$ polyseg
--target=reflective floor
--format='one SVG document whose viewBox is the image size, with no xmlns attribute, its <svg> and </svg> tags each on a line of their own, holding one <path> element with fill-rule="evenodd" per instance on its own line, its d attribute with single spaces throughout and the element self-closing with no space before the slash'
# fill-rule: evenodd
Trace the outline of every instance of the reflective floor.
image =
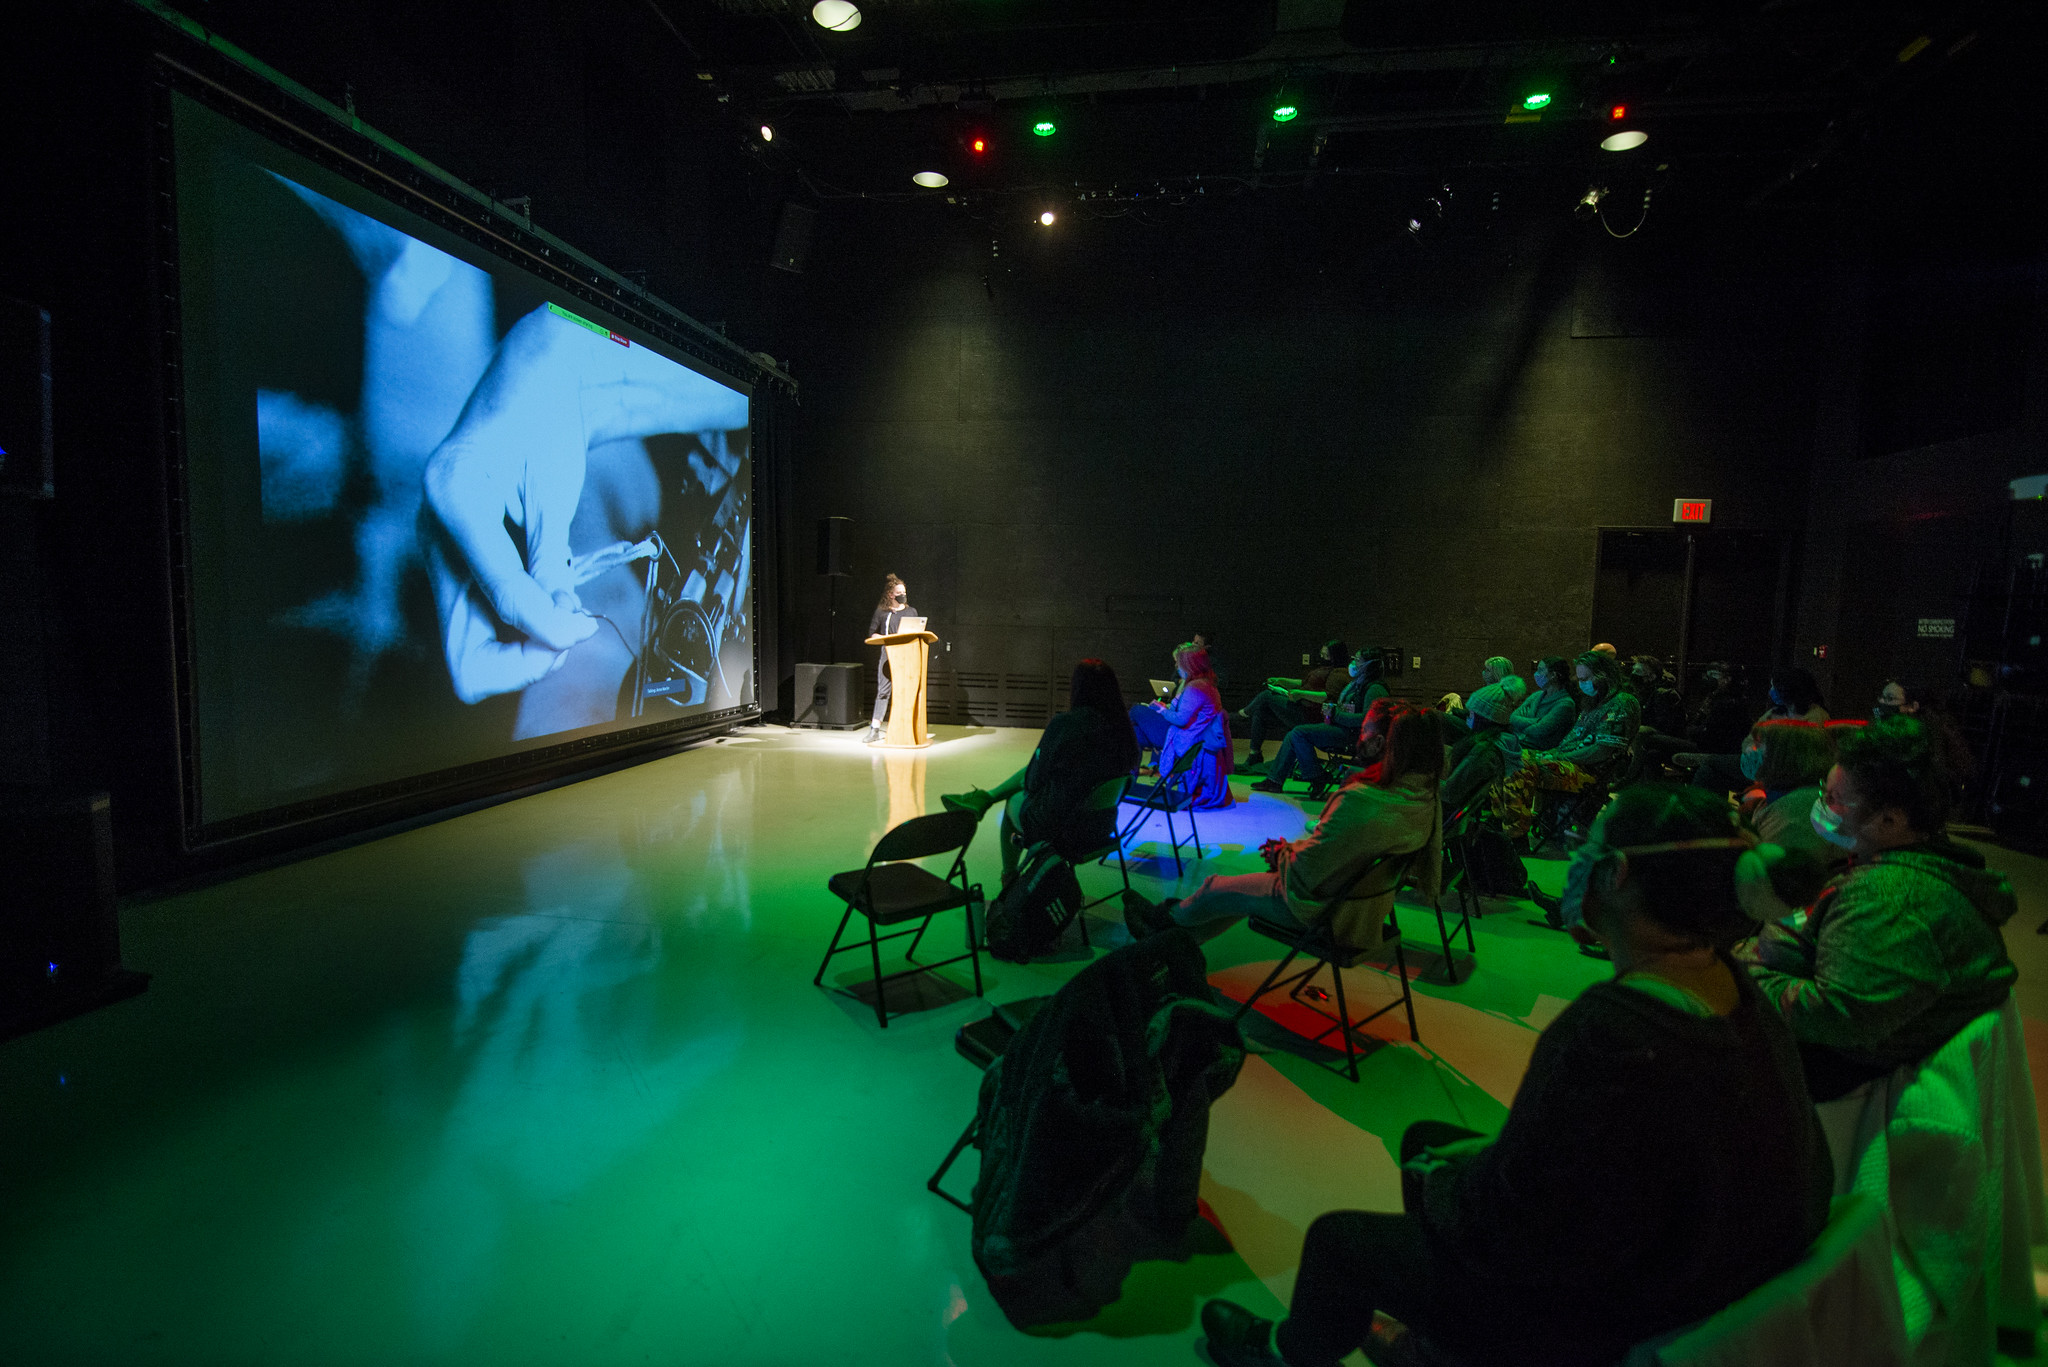
<svg viewBox="0 0 2048 1367">
<path fill-rule="evenodd" d="M 1219 1293 L 1277 1312 L 1309 1221 L 1328 1208 L 1398 1209 L 1392 1147 L 1417 1118 L 1498 1126 L 1541 1026 L 1606 968 L 1527 920 L 1526 903 L 1490 902 L 1468 979 L 1448 986 L 1438 956 L 1415 956 L 1419 1048 L 1391 1013 L 1356 1086 L 1285 1050 L 1255 1056 L 1214 1113 L 1203 1192 L 1235 1250 L 1136 1268 L 1120 1301 L 1091 1322 L 1027 1336 L 1010 1327 L 985 1291 L 969 1253 L 967 1217 L 924 1191 L 924 1181 L 971 1114 L 980 1074 L 952 1050 L 953 1031 L 986 1012 L 962 965 L 883 1031 L 862 999 L 810 985 L 841 908 L 822 886 L 897 822 L 1022 765 L 1037 733 L 940 727 L 926 752 L 877 753 L 849 735 L 755 729 L 663 760 L 128 911 L 127 962 L 156 975 L 145 996 L 0 1048 L 0 1363 L 957 1364 L 1193 1363 L 1199 1301 Z M 1305 805 L 1236 786 L 1238 807 L 1201 818 L 1202 858 L 1177 877 L 1159 824 L 1133 838 L 1133 883 L 1154 896 L 1254 866 L 1260 840 L 1302 830 Z M 2021 878 L 2024 908 L 2011 936 L 2028 1016 L 2048 1019 L 2031 966 L 2048 886 L 2039 861 L 1998 854 Z M 1051 992 L 1084 958 L 1025 967 L 984 961 L 993 1002 Z M 1238 927 L 1208 946 L 1219 983 L 1269 965 L 1271 943 Z M 994 891 L 997 863 L 993 817 L 970 854 L 970 870 Z M 1386 980 L 1358 970 L 1353 1000 L 1387 1000 Z M 866 956 L 846 955 L 826 982 L 858 983 Z M 1114 866 L 1082 871 L 1091 894 L 1115 885 Z M 1555 888 L 1562 864 L 1537 863 L 1538 879 Z M 971 1187 L 971 1152 L 952 1180 Z"/>
</svg>

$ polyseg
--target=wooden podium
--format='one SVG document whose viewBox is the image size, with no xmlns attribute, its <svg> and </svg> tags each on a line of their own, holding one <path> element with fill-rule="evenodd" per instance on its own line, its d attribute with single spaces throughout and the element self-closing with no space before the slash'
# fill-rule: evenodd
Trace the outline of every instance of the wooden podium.
<svg viewBox="0 0 2048 1367">
<path fill-rule="evenodd" d="M 931 744 L 926 728 L 928 647 L 939 639 L 929 630 L 868 637 L 865 644 L 885 648 L 892 690 L 885 734 L 880 744 L 888 747 L 921 748 Z"/>
</svg>

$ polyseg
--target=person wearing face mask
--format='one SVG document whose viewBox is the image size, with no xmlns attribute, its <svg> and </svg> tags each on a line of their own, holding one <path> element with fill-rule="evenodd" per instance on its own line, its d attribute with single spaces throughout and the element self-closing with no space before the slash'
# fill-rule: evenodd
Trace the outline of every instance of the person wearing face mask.
<svg viewBox="0 0 2048 1367">
<path fill-rule="evenodd" d="M 1573 667 L 1562 657 L 1551 656 L 1537 660 L 1532 671 L 1534 688 L 1515 709 L 1510 718 L 1508 735 L 1501 743 L 1505 757 L 1515 761 L 1524 749 L 1543 751 L 1557 746 L 1570 731 L 1578 715 Z"/>
<path fill-rule="evenodd" d="M 1364 717 L 1372 702 L 1389 695 L 1383 680 L 1383 663 L 1376 650 L 1360 650 L 1347 664 L 1347 683 L 1335 703 L 1322 705 L 1322 722 L 1290 728 L 1267 777 L 1251 786 L 1254 792 L 1280 793 L 1296 771 L 1309 785 L 1309 798 L 1319 801 L 1328 796 L 1329 778 L 1316 752 L 1348 754 L 1356 749 Z"/>
<path fill-rule="evenodd" d="M 1504 773 L 1508 759 L 1502 748 L 1511 737 L 1510 724 L 1520 697 L 1520 677 L 1509 675 L 1507 681 L 1482 687 L 1471 696 L 1465 709 L 1468 741 L 1461 754 L 1454 747 L 1452 772 L 1443 785 L 1442 796 L 1446 813 L 1461 811 Z"/>
<path fill-rule="evenodd" d="M 1945 831 L 1955 792 L 1936 737 L 1916 719 L 1900 716 L 1840 735 L 1837 759 L 1809 816 L 1818 834 L 1853 857 L 1849 869 L 1822 892 L 1810 911 L 1766 925 L 1747 954 L 1756 983 L 1789 1024 L 1800 1046 L 1815 1099 L 1831 1100 L 1899 1066 L 1929 1056 L 1973 1018 L 2002 1004 L 2017 976 L 1999 930 L 2016 911 L 2016 899 L 2004 875 L 1988 870 L 1981 855 L 1948 839 Z"/>
<path fill-rule="evenodd" d="M 1247 915 L 1299 930 L 1328 921 L 1338 944 L 1377 947 L 1380 926 L 1393 902 L 1393 886 L 1370 893 L 1355 888 L 1341 905 L 1331 901 L 1369 863 L 1387 853 L 1420 852 L 1420 861 L 1405 872 L 1426 899 L 1440 891 L 1442 839 L 1437 793 L 1443 770 L 1444 751 L 1439 714 L 1383 697 L 1370 704 L 1361 728 L 1361 752 L 1375 759 L 1366 770 L 1350 779 L 1327 803 L 1312 830 L 1296 840 L 1270 840 L 1260 849 L 1269 869 L 1265 873 L 1209 876 L 1187 899 L 1155 905 L 1135 893 L 1125 894 L 1126 924 L 1137 938 L 1179 925 L 1206 941 Z"/>
<path fill-rule="evenodd" d="M 1830 719 L 1814 677 L 1807 670 L 1788 666 L 1772 671 L 1769 682 L 1769 708 L 1756 721 L 1795 720 L 1821 725 Z M 1676 764 L 1693 769 L 1693 785 L 1724 794 L 1738 789 L 1742 783 L 1740 756 L 1738 752 L 1680 754 L 1674 757 Z"/>
<path fill-rule="evenodd" d="M 1757 723 L 1740 752 L 1741 771 L 1750 784 L 1741 807 L 1744 826 L 1755 833 L 1760 842 L 1803 852 L 1832 873 L 1847 862 L 1847 853 L 1819 836 L 1809 818 L 1815 800 L 1821 796 L 1826 776 L 1835 763 L 1836 741 L 1831 729 L 1799 721 L 1776 720 Z"/>
<path fill-rule="evenodd" d="M 1181 684 L 1171 701 L 1148 704 L 1162 716 L 1166 728 L 1159 744 L 1157 764 L 1161 776 L 1171 773 L 1181 756 L 1191 750 L 1200 751 L 1186 777 L 1191 804 L 1200 811 L 1232 806 L 1229 780 L 1232 743 L 1228 719 L 1205 651 L 1188 642 L 1175 651 L 1175 668 Z"/>
<path fill-rule="evenodd" d="M 1513 674 L 1513 661 L 1506 656 L 1493 656 L 1484 661 L 1481 670 L 1479 687 L 1483 688 L 1502 683 L 1512 677 L 1519 683 L 1518 694 L 1526 694 L 1528 685 Z M 1467 699 L 1452 691 L 1438 699 L 1437 708 L 1458 728 L 1466 725 L 1465 711 Z"/>
<path fill-rule="evenodd" d="M 1578 719 L 1555 750 L 1522 749 L 1519 763 L 1495 785 L 1491 803 L 1504 832 L 1513 839 L 1527 835 L 1538 792 L 1577 794 L 1604 780 L 1623 760 L 1640 727 L 1640 704 L 1622 687 L 1615 659 L 1596 650 L 1582 653 L 1574 663 L 1577 687 L 1584 700 Z"/>
<path fill-rule="evenodd" d="M 1316 654 L 1316 663 L 1303 678 L 1275 677 L 1267 679 L 1266 688 L 1254 696 L 1234 719 L 1241 725 L 1249 743 L 1248 754 L 1240 769 L 1255 770 L 1264 776 L 1263 743 L 1268 734 L 1284 735 L 1292 727 L 1318 722 L 1321 707 L 1336 703 L 1347 680 L 1345 665 L 1352 656 L 1343 639 L 1326 640 Z"/>
<path fill-rule="evenodd" d="M 880 600 L 871 618 L 869 637 L 894 634 L 901 630 L 902 619 L 920 615 L 907 602 L 907 585 L 895 573 L 887 574 Z M 883 648 L 877 671 L 877 693 L 870 726 L 863 743 L 874 744 L 882 738 L 892 695 L 892 685 L 887 660 L 887 650 Z"/>
<path fill-rule="evenodd" d="M 1683 702 L 1659 658 L 1649 655 L 1636 655 L 1630 663 L 1627 687 L 1638 699 L 1642 708 L 1643 724 L 1656 732 L 1668 734 L 1682 729 L 1684 722 Z"/>
<path fill-rule="evenodd" d="M 1750 925 L 1733 896 L 1733 866 L 1745 850 L 1724 804 L 1698 790 L 1644 783 L 1620 793 L 1596 825 L 1596 838 L 1575 858 L 1577 911 L 1614 960 L 1614 979 L 1587 987 L 1540 1035 L 1503 1127 L 1493 1140 L 1442 1122 L 1420 1122 L 1403 1135 L 1404 1212 L 1336 1211 L 1316 1219 L 1305 1238 L 1287 1320 L 1275 1325 L 1228 1301 L 1209 1301 L 1201 1315 L 1209 1356 L 1221 1367 L 1332 1367 L 1367 1342 L 1382 1311 L 1456 1361 L 1549 1367 L 1618 1362 L 1637 1344 L 1709 1316 L 1799 1262 L 1827 1221 L 1833 1173 L 1825 1138 L 1804 1085 L 1792 1036 L 1725 951 Z"/>
</svg>

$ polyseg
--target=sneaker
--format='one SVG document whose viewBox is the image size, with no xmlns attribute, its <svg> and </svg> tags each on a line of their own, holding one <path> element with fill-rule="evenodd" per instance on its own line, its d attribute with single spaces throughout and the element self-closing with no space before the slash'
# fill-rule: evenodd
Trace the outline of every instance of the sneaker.
<svg viewBox="0 0 2048 1367">
<path fill-rule="evenodd" d="M 1264 793 L 1281 793 L 1285 791 L 1283 782 L 1270 778 L 1251 784 L 1250 791 Z"/>
<path fill-rule="evenodd" d="M 1209 1356 L 1220 1367 L 1286 1367 L 1272 1347 L 1273 1322 L 1257 1316 L 1232 1302 L 1218 1298 L 1204 1303 L 1200 1317 Z"/>
<path fill-rule="evenodd" d="M 1328 779 L 1310 783 L 1306 796 L 1311 802 L 1323 802 L 1328 798 L 1334 786 Z"/>
<path fill-rule="evenodd" d="M 1257 773 L 1263 776 L 1268 772 L 1267 763 L 1259 753 L 1253 752 L 1242 761 L 1236 765 L 1236 773 Z"/>
<path fill-rule="evenodd" d="M 1171 899 L 1164 903 L 1154 903 L 1134 890 L 1129 890 L 1123 893 L 1124 923 L 1133 941 L 1176 928 L 1176 924 L 1170 912 L 1179 899 Z"/>
</svg>

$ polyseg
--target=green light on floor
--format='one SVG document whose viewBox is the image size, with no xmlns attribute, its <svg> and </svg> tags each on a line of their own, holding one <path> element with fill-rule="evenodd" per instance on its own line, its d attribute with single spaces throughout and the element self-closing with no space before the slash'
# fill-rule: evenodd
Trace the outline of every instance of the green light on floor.
<svg viewBox="0 0 2048 1367">
<path fill-rule="evenodd" d="M 1050 120 L 1040 120 L 1033 126 L 1033 131 L 1037 136 L 1044 137 L 1052 136 L 1057 130 L 1056 124 Z"/>
<path fill-rule="evenodd" d="M 1522 102 L 1522 107 L 1526 110 L 1539 110 L 1548 106 L 1552 100 L 1552 96 L 1548 93 L 1538 92 L 1526 95 Z"/>
<path fill-rule="evenodd" d="M 1272 113 L 1273 119 L 1277 122 L 1285 122 L 1290 121 L 1297 117 L 1299 111 L 1297 107 L 1291 104 L 1286 104 L 1275 107 Z"/>
</svg>

